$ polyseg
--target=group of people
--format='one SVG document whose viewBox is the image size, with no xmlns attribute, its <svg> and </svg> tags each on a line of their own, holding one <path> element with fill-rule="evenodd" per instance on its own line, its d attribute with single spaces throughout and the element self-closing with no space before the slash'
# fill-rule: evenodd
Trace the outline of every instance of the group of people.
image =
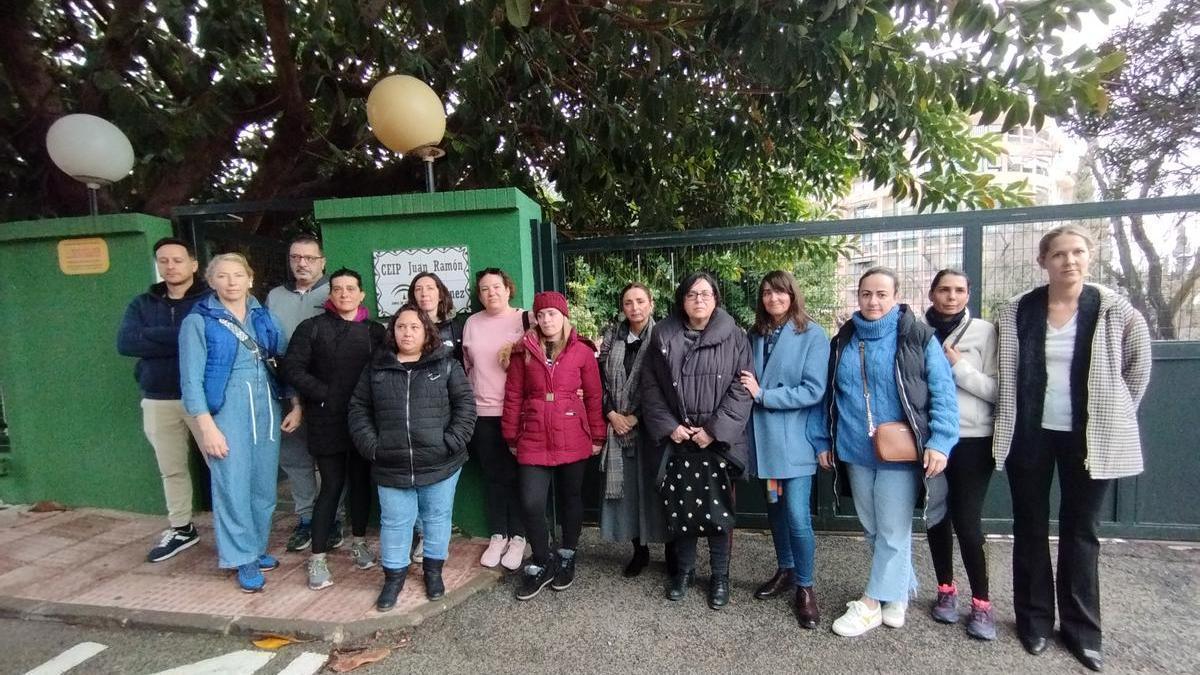
<svg viewBox="0 0 1200 675">
<path fill-rule="evenodd" d="M 232 253 L 213 257 L 202 282 L 187 244 L 168 238 L 154 247 L 161 282 L 130 304 L 118 341 L 122 353 L 138 357 L 146 433 L 159 459 L 171 525 L 148 558 L 162 561 L 194 544 L 186 435 L 194 434 L 212 473 L 214 525 L 221 567 L 235 569 L 242 590 L 258 591 L 278 561 L 266 551 L 279 465 L 289 473 L 300 519 L 288 548 L 310 547 L 308 585 L 317 590 L 333 583 L 325 553 L 342 544 L 338 504 L 349 503 L 354 564 L 365 569 L 377 564 L 365 539 L 371 494 L 378 494 L 383 585 L 376 606 L 386 612 L 402 589 L 411 563 L 420 560 L 427 597 L 441 598 L 457 479 L 469 456 L 481 465 L 490 538 L 479 564 L 522 571 L 515 597 L 529 601 L 545 588 L 566 591 L 576 579 L 585 469 L 596 455 L 604 476 L 600 531 L 606 539 L 634 546 L 623 574 L 634 578 L 648 566 L 651 544 L 665 544 L 667 599 L 681 600 L 694 582 L 698 542 L 706 539 L 709 555 L 708 605 L 720 610 L 728 601 L 737 480 L 754 476 L 765 490 L 778 570 L 753 595 L 764 600 L 794 591 L 794 615 L 804 629 L 820 626 L 811 507 L 814 474 L 833 471 L 839 496 L 851 495 L 871 556 L 863 591 L 830 626 L 837 635 L 855 637 L 882 625 L 900 629 L 918 586 L 912 560 L 912 514 L 920 508 L 938 584 L 930 612 L 939 623 L 961 622 L 952 546 L 957 537 L 971 595 L 965 631 L 982 641 L 996 638 L 981 518 L 992 471 L 1006 471 L 1013 501 L 1013 601 L 1020 641 L 1031 655 L 1045 651 L 1057 616 L 1065 645 L 1088 668 L 1102 668 L 1097 529 L 1101 504 L 1111 481 L 1143 470 L 1136 410 L 1150 379 L 1150 339 L 1144 319 L 1120 294 L 1085 281 L 1094 245 L 1087 231 L 1063 225 L 1042 237 L 1037 260 L 1049 282 L 1012 299 L 998 313 L 998 328 L 968 312 L 972 281 L 959 270 L 941 270 L 931 281 L 924 316 L 900 301 L 899 275 L 887 268 L 869 268 L 857 282 L 858 311 L 831 337 L 805 312 L 804 295 L 789 272 L 773 271 L 760 281 L 754 324 L 745 332 L 723 308 L 718 280 L 703 271 L 684 278 L 665 317 L 655 322 L 655 299 L 647 286 L 632 282 L 620 292 L 619 317 L 595 344 L 572 328 L 567 300 L 557 292 L 537 293 L 531 310 L 511 307 L 516 285 L 504 270 L 488 267 L 474 278 L 481 311 L 456 322 L 449 292 L 435 274 L 423 273 L 411 282 L 409 300 L 383 328 L 367 319 L 360 275 L 345 268 L 325 277 L 319 242 L 307 237 L 293 243 L 289 255 L 295 285 L 272 291 L 264 308 L 249 293 L 254 276 L 244 258 Z M 1049 549 L 1050 485 L 1056 467 L 1061 489 L 1057 581 Z M 302 438 L 309 464 L 281 456 L 280 438 Z M 553 496 L 562 533 L 553 544 L 545 513 Z M 314 504 L 302 505 L 305 479 Z"/>
</svg>

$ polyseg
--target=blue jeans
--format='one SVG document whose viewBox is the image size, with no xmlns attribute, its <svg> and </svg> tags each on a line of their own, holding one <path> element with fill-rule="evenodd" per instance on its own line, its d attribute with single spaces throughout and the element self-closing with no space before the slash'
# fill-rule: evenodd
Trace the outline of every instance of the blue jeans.
<svg viewBox="0 0 1200 675">
<path fill-rule="evenodd" d="M 423 524 L 423 554 L 426 559 L 443 560 L 447 559 L 451 533 L 451 520 L 456 487 L 461 473 L 461 468 L 446 479 L 430 485 L 411 488 L 378 487 L 381 515 L 380 543 L 382 563 L 385 568 L 396 569 L 407 567 L 410 561 L 414 522 L 419 518 Z"/>
<path fill-rule="evenodd" d="M 794 569 L 796 585 L 812 587 L 814 581 L 815 539 L 811 522 L 811 494 L 813 475 L 778 480 L 782 490 L 779 501 L 767 504 L 767 511 L 779 569 Z"/>
<path fill-rule="evenodd" d="M 864 530 L 867 544 L 872 557 L 870 574 L 866 590 L 866 596 L 882 602 L 906 602 L 918 587 L 912 565 L 911 552 L 913 511 L 916 505 L 920 476 L 917 466 L 880 469 L 850 464 L 848 467 L 856 513 Z"/>
</svg>

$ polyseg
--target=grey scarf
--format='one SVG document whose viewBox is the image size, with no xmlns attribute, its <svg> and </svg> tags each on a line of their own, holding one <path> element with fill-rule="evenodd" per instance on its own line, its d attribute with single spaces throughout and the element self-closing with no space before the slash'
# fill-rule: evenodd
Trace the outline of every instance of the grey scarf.
<svg viewBox="0 0 1200 675">
<path fill-rule="evenodd" d="M 622 321 L 610 327 L 602 341 L 601 360 L 605 367 L 606 388 L 609 398 L 610 408 L 621 414 L 632 414 L 640 409 L 640 386 L 642 362 L 647 352 L 655 320 L 651 316 L 640 335 L 641 345 L 637 352 L 628 377 L 625 370 L 628 324 Z M 633 458 L 639 437 L 637 428 L 623 436 L 617 435 L 610 424 L 600 466 L 606 475 L 605 499 L 623 499 L 624 462 L 626 458 Z"/>
</svg>

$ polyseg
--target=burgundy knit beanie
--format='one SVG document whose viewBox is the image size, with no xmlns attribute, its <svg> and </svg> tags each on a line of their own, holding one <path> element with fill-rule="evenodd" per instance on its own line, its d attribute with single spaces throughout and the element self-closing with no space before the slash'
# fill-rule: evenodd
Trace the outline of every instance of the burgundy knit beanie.
<svg viewBox="0 0 1200 675">
<path fill-rule="evenodd" d="M 566 298 L 561 293 L 553 291 L 546 291 L 535 294 L 533 309 L 535 315 L 543 309 L 554 308 L 561 312 L 565 317 L 569 317 L 569 312 Z"/>
</svg>

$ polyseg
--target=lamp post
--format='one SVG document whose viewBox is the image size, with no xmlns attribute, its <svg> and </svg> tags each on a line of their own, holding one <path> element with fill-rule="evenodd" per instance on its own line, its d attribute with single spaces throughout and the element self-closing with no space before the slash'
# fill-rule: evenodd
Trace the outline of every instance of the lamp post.
<svg viewBox="0 0 1200 675">
<path fill-rule="evenodd" d="M 435 192 L 433 164 L 436 159 L 445 156 L 445 151 L 438 147 L 444 136 L 446 123 L 446 117 L 442 102 L 434 91 L 419 79 L 406 75 L 392 75 L 382 79 L 372 88 L 367 100 L 367 113 L 369 125 L 377 139 L 392 151 L 402 154 L 416 154 L 425 163 L 426 185 L 427 192 Z"/>
<path fill-rule="evenodd" d="M 46 146 L 51 159 L 59 169 L 87 186 L 89 193 L 89 204 L 91 215 L 95 217 L 98 213 L 97 190 L 102 186 L 118 181 L 130 173 L 134 163 L 134 153 L 129 140 L 119 128 L 104 119 L 88 114 L 71 114 L 58 119 L 49 128 L 46 138 Z"/>
</svg>

